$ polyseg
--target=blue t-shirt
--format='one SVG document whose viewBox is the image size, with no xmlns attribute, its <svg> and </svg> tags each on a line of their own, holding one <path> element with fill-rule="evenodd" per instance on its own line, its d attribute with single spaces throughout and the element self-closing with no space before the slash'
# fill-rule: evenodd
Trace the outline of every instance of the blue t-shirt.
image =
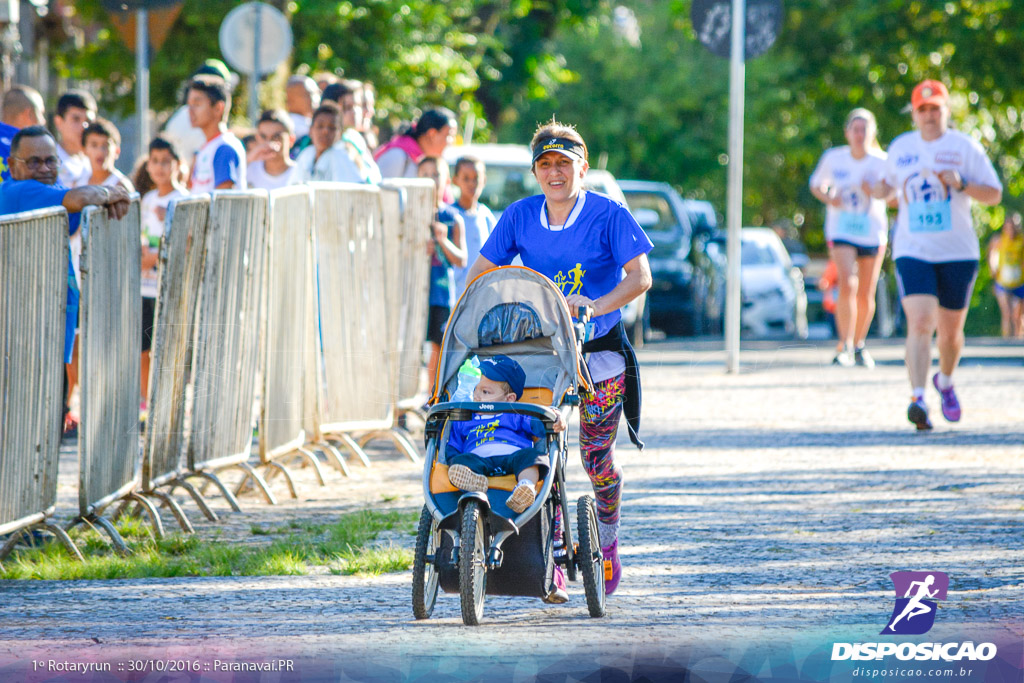
<svg viewBox="0 0 1024 683">
<path fill-rule="evenodd" d="M 59 185 L 47 185 L 35 180 L 9 180 L 0 184 L 0 215 L 5 215 L 45 208 L 61 206 L 64 198 L 69 189 Z M 79 212 L 69 213 L 69 235 L 75 234 L 78 230 L 81 217 Z M 69 256 L 68 267 L 70 276 L 74 279 L 74 273 Z"/>
<path fill-rule="evenodd" d="M 10 154 L 10 149 L 13 138 L 19 129 L 2 122 L 0 122 L 0 183 L 11 180 L 8 161 Z"/>
<path fill-rule="evenodd" d="M 470 420 L 452 422 L 448 447 L 449 458 L 452 454 L 475 453 L 480 447 L 489 444 L 507 444 L 517 450 L 533 446 L 536 439 L 544 436 L 543 423 L 537 418 L 525 415 L 502 413 L 476 413 Z"/>
<path fill-rule="evenodd" d="M 482 204 L 478 204 L 475 212 L 470 214 L 457 203 L 451 206 L 463 219 L 465 230 L 465 241 L 467 253 L 467 265 L 461 268 L 454 267 L 455 279 L 456 298 L 460 296 L 465 289 L 468 270 L 476 260 L 483 244 L 494 228 L 496 223 L 496 219 L 490 209 Z"/>
<path fill-rule="evenodd" d="M 622 279 L 622 267 L 636 257 L 651 252 L 653 244 L 624 205 L 600 193 L 582 191 L 564 227 L 557 229 L 548 228 L 545 198 L 541 194 L 517 201 L 506 209 L 481 250 L 481 255 L 496 265 L 509 265 L 518 253 L 524 265 L 546 275 L 565 295 L 580 294 L 594 300 L 612 291 Z M 603 336 L 620 321 L 620 312 L 616 310 L 594 319 L 594 338 Z"/>
<path fill-rule="evenodd" d="M 431 260 L 429 305 L 452 308 L 455 303 L 454 270 L 438 244 L 436 245 Z M 452 239 L 452 229 L 455 223 L 455 213 L 450 205 L 438 208 L 436 220 L 448 226 L 448 239 Z"/>
</svg>

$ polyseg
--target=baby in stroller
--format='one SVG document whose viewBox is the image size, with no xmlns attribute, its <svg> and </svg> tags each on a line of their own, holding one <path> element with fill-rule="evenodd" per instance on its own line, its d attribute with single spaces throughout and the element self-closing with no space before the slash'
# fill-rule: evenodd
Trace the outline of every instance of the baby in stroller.
<svg viewBox="0 0 1024 683">
<path fill-rule="evenodd" d="M 470 420 L 454 422 L 451 428 L 447 451 L 449 468 L 448 477 L 452 485 L 464 491 L 487 491 L 489 477 L 514 474 L 518 483 L 505 503 L 514 512 L 521 513 L 535 501 L 537 483 L 549 468 L 549 458 L 543 446 L 545 431 L 542 421 L 533 416 L 503 413 L 475 413 Z M 519 401 L 525 388 L 526 375 L 520 364 L 505 354 L 482 359 L 480 366 L 481 377 L 473 392 L 474 401 L 485 403 Z M 566 424 L 560 413 L 553 429 L 556 433 L 565 430 Z"/>
</svg>

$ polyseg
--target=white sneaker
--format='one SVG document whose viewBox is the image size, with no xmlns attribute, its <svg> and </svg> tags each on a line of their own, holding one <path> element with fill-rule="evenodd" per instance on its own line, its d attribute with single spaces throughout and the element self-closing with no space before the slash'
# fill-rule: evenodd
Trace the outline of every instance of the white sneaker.
<svg viewBox="0 0 1024 683">
<path fill-rule="evenodd" d="M 461 490 L 468 491 L 485 492 L 488 488 L 488 481 L 485 475 L 474 472 L 468 467 L 464 465 L 452 465 L 448 471 L 448 478 L 452 485 Z"/>
</svg>

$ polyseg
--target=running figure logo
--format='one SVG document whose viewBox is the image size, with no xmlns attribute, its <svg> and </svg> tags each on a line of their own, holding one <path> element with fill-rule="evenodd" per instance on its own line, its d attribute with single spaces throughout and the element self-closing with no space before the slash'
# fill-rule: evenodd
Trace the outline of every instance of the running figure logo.
<svg viewBox="0 0 1024 683">
<path fill-rule="evenodd" d="M 915 572 L 903 571 L 890 574 L 897 596 L 892 614 L 888 624 L 880 634 L 920 635 L 930 630 L 933 625 L 937 606 L 936 600 L 946 600 L 949 580 L 945 573 L 935 571 L 929 572 Z"/>
<path fill-rule="evenodd" d="M 582 286 L 582 280 L 586 273 L 582 268 L 581 263 L 577 263 L 575 267 L 569 271 L 567 276 L 560 270 L 553 279 L 554 284 L 561 290 L 565 296 L 569 296 L 578 293 Z M 570 286 L 568 291 L 566 291 L 566 285 Z"/>
</svg>

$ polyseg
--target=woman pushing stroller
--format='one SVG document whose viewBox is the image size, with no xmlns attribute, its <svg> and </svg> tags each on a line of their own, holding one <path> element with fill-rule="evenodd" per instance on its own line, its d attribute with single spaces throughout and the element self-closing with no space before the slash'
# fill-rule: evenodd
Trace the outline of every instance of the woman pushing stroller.
<svg viewBox="0 0 1024 683">
<path fill-rule="evenodd" d="M 533 172 L 544 194 L 514 202 L 504 212 L 467 275 L 467 283 L 494 267 L 510 264 L 518 254 L 525 266 L 546 275 L 563 294 L 571 311 L 586 306 L 594 310 L 584 349 L 594 391 L 581 399 L 579 440 L 584 467 L 592 483 L 596 499 L 600 544 L 605 563 L 605 593 L 614 593 L 622 574 L 618 551 L 622 473 L 614 458 L 614 446 L 621 414 L 625 411 L 630 440 L 640 449 L 640 384 L 635 355 L 625 336 L 618 310 L 650 288 L 652 281 L 647 256 L 653 245 L 625 206 L 606 196 L 584 190 L 583 180 L 589 167 L 586 143 L 574 127 L 553 121 L 538 128 L 532 140 Z M 556 545 L 560 533 L 556 520 Z"/>
</svg>

